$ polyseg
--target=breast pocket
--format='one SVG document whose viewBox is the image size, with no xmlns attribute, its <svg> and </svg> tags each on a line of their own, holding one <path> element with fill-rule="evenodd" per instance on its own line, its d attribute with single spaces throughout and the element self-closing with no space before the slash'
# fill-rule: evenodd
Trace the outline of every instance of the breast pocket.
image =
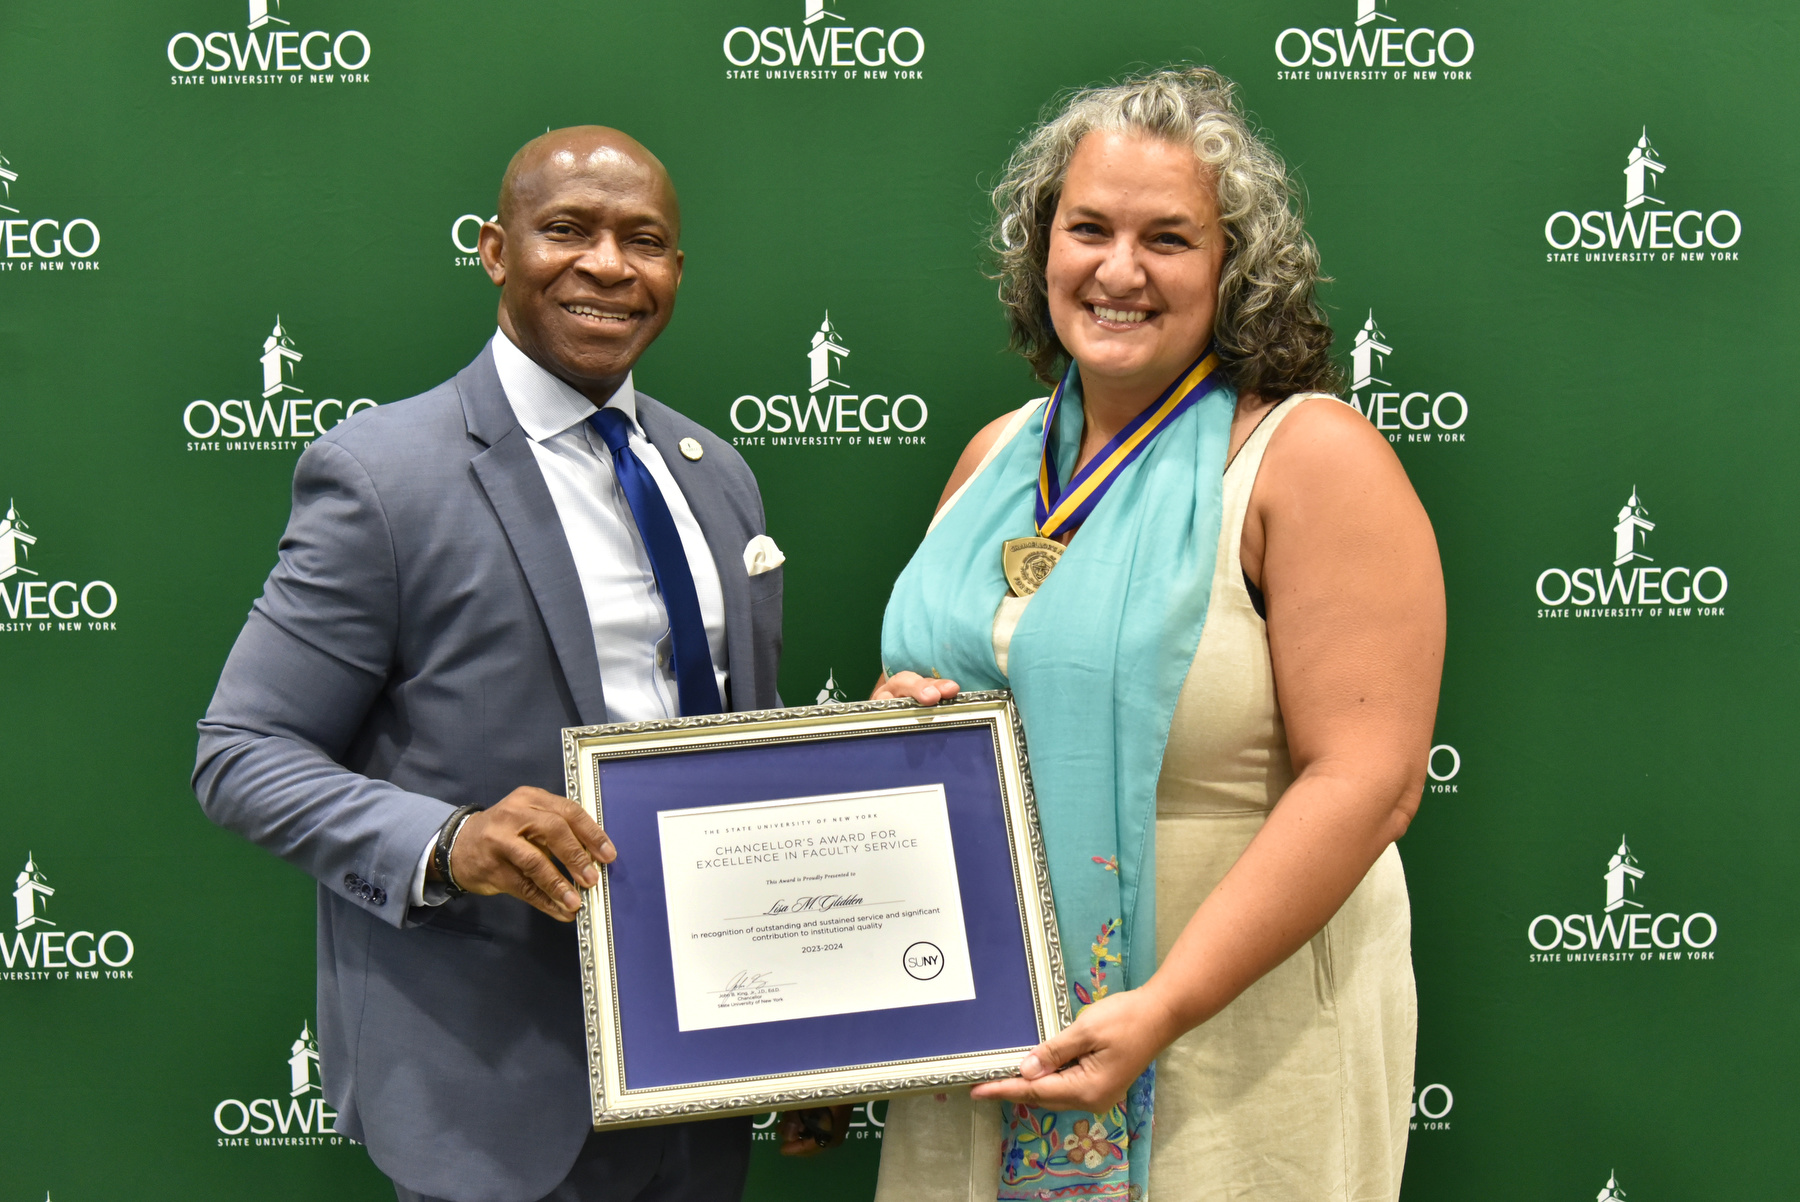
<svg viewBox="0 0 1800 1202">
<path fill-rule="evenodd" d="M 749 577 L 749 591 L 750 601 L 753 607 L 774 603 L 778 605 L 782 597 L 784 568 L 777 568 Z"/>
</svg>

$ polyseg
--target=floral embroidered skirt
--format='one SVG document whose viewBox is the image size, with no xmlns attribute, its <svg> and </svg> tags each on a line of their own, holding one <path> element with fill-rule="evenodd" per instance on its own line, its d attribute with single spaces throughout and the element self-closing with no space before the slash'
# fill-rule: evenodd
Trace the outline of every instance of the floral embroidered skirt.
<svg viewBox="0 0 1800 1202">
<path fill-rule="evenodd" d="M 1254 1197 L 1260 1202 L 1376 1202 L 1398 1198 L 1410 1113 L 1416 1010 L 1410 951 L 1410 909 L 1398 851 L 1390 846 L 1325 930 L 1202 1027 L 1183 1036 L 1158 1059 L 1150 1197 L 1131 1202 L 1211 1202 Z M 1103 1146 L 1117 1140 L 1118 1113 L 1071 1119 L 1069 1131 L 1043 1132 L 1049 1165 L 1002 1164 L 1002 1104 L 973 1102 L 965 1090 L 895 1099 L 889 1110 L 877 1202 L 992 1202 L 996 1199 L 1125 1198 L 1123 1187 L 1083 1181 L 1080 1168 L 1091 1161 L 1097 1171 L 1110 1161 Z M 1264 815 L 1160 815 L 1158 821 L 1158 941 L 1161 955 L 1252 838 Z"/>
</svg>

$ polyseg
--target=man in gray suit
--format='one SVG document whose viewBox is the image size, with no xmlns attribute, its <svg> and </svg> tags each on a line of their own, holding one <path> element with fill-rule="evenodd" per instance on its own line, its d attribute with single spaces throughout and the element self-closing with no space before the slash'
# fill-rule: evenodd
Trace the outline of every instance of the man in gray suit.
<svg viewBox="0 0 1800 1202">
<path fill-rule="evenodd" d="M 660 161 L 626 135 L 585 126 L 535 138 L 508 165 L 497 222 L 482 227 L 480 256 L 501 292 L 498 332 L 469 366 L 431 392 L 366 411 L 318 439 L 300 458 L 280 558 L 233 649 L 200 730 L 194 786 L 206 814 L 318 879 L 318 1012 L 324 1085 L 340 1130 L 364 1143 L 401 1198 L 485 1202 L 737 1199 L 750 1149 L 747 1118 L 593 1134 L 574 918 L 579 893 L 616 854 L 604 834 L 562 791 L 561 727 L 775 706 L 783 581 L 752 473 L 726 442 L 632 387 L 632 366 L 671 318 L 682 268 L 678 199 Z"/>
</svg>

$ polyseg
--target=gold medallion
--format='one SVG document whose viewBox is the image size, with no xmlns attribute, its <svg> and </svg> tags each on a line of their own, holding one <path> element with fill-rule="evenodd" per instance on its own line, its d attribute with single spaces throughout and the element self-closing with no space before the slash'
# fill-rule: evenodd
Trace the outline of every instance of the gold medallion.
<svg viewBox="0 0 1800 1202">
<path fill-rule="evenodd" d="M 1066 547 L 1056 541 L 1040 537 L 1028 537 L 1008 540 L 1003 543 L 1003 572 L 1015 595 L 1022 597 L 1035 593 L 1041 586 L 1064 552 Z"/>
</svg>

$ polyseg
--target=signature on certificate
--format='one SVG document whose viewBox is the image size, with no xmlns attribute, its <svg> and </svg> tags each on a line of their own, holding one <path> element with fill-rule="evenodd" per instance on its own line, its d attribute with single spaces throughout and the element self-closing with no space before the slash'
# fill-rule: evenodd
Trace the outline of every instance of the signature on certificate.
<svg viewBox="0 0 1800 1202">
<path fill-rule="evenodd" d="M 725 1001 L 761 998 L 772 1000 L 787 983 L 772 983 L 767 979 L 773 975 L 772 971 L 756 972 L 748 970 L 741 970 L 733 975 L 721 989 L 710 991 Z"/>
<path fill-rule="evenodd" d="M 767 915 L 824 911 L 842 908 L 860 907 L 866 904 L 861 894 L 857 893 L 842 894 L 823 894 L 795 898 L 791 902 L 786 899 L 778 899 L 762 914 Z"/>
</svg>

